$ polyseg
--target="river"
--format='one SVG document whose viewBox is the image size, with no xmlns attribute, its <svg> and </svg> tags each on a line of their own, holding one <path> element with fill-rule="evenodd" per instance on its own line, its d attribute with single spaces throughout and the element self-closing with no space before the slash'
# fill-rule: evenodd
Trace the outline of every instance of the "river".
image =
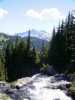
<svg viewBox="0 0 75 100">
<path fill-rule="evenodd" d="M 31 77 L 28 77 L 17 80 L 15 85 L 14 87 L 10 85 L 6 85 L 8 86 L 4 85 L 4 91 L 3 89 L 2 91 L 3 88 L 0 88 L 0 92 L 3 92 L 10 96 L 12 99 L 13 100 L 72 100 L 72 98 L 67 95 L 67 92 L 68 88 L 67 90 L 66 86 L 71 84 L 71 83 L 65 80 L 65 78 L 59 75 L 51 76 L 49 76 L 38 74 L 35 75 Z"/>
</svg>

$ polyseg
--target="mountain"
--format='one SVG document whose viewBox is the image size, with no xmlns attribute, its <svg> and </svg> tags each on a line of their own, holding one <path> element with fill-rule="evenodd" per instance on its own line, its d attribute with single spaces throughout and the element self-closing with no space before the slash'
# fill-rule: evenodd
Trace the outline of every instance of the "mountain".
<svg viewBox="0 0 75 100">
<path fill-rule="evenodd" d="M 31 36 L 31 46 L 35 46 L 36 49 L 40 49 L 42 47 L 42 43 L 45 43 L 43 44 L 48 45 L 48 41 L 43 38 L 44 39 L 33 36 Z M 10 40 L 11 42 L 15 42 L 16 38 L 16 35 L 14 35 L 12 36 L 4 33 L 0 33 L 0 49 L 1 47 L 2 49 L 3 45 L 4 47 L 8 40 Z M 18 35 L 21 40 L 22 38 L 25 42 L 27 39 L 28 32 L 26 36 L 24 35 L 26 34 L 19 36 L 21 35 Z"/>
<path fill-rule="evenodd" d="M 48 45 L 49 37 L 47 32 L 43 31 L 38 31 L 33 29 L 31 30 L 30 30 L 31 41 L 31 45 L 37 47 L 35 48 L 40 49 L 42 46 L 42 44 L 43 42 L 46 47 Z M 17 35 L 21 37 L 22 37 L 25 41 L 28 35 L 28 33 L 29 31 L 25 31 L 27 32 L 17 33 Z"/>
<path fill-rule="evenodd" d="M 9 39 L 9 35 L 8 35 L 4 33 L 0 33 L 0 42 L 3 41 L 7 41 Z"/>
<path fill-rule="evenodd" d="M 44 31 L 39 31 L 32 29 L 31 31 L 30 29 L 31 37 L 34 37 L 45 40 L 49 40 L 49 38 L 50 38 L 48 34 L 50 34 Z M 25 37 L 28 35 L 28 31 L 20 33 L 17 33 L 18 36 Z"/>
<path fill-rule="evenodd" d="M 35 37 L 31 37 L 31 46 L 34 47 L 39 50 L 40 48 L 41 50 L 42 44 L 43 42 L 45 46 L 48 46 L 48 42 L 49 41 L 45 40 Z M 27 39 L 27 37 L 25 37 L 22 39 L 26 41 Z"/>
</svg>

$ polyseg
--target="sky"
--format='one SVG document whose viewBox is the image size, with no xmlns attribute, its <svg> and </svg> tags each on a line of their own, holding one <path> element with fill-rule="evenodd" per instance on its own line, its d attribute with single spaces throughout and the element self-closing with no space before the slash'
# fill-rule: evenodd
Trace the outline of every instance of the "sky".
<svg viewBox="0 0 75 100">
<path fill-rule="evenodd" d="M 57 27 L 60 21 L 61 23 L 62 19 L 65 19 L 68 14 L 69 11 L 75 10 L 75 0 L 0 0 L 0 32 L 9 33 L 7 34 L 13 35 L 13 34 L 26 31 L 30 29 L 33 29 L 45 31 L 49 33 L 51 33 L 51 32 L 53 28 L 53 27 Z"/>
</svg>

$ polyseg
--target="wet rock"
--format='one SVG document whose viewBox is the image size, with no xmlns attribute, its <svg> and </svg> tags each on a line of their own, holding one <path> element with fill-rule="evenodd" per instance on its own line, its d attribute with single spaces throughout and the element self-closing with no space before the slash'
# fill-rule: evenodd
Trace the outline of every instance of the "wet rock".
<svg viewBox="0 0 75 100">
<path fill-rule="evenodd" d="M 26 84 L 27 84 L 32 80 L 31 77 L 26 77 L 24 78 L 18 79 L 18 80 L 12 83 L 16 88 L 16 86 L 20 87 Z"/>
<path fill-rule="evenodd" d="M 18 89 L 19 91 L 20 88 L 17 84 L 16 89 Z"/>
</svg>

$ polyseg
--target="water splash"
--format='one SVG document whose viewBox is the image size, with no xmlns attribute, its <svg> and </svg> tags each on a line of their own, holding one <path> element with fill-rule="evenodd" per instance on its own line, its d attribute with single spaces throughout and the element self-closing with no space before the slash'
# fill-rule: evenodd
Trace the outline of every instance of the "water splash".
<svg viewBox="0 0 75 100">
<path fill-rule="evenodd" d="M 35 75 L 31 77 L 28 77 L 17 80 L 16 85 L 18 85 L 19 88 L 14 88 L 14 89 L 10 87 L 6 93 L 14 100 L 72 100 L 72 98 L 68 96 L 67 95 L 67 90 L 66 85 L 68 85 L 72 83 L 65 81 L 67 80 L 62 79 L 61 75 L 58 75 L 58 77 L 53 76 L 49 76 L 38 74 Z M 4 92 L 5 94 L 5 90 L 4 88 Z M 62 89 L 60 88 L 61 86 L 62 88 Z M 0 89 L 2 89 L 1 87 Z"/>
</svg>

